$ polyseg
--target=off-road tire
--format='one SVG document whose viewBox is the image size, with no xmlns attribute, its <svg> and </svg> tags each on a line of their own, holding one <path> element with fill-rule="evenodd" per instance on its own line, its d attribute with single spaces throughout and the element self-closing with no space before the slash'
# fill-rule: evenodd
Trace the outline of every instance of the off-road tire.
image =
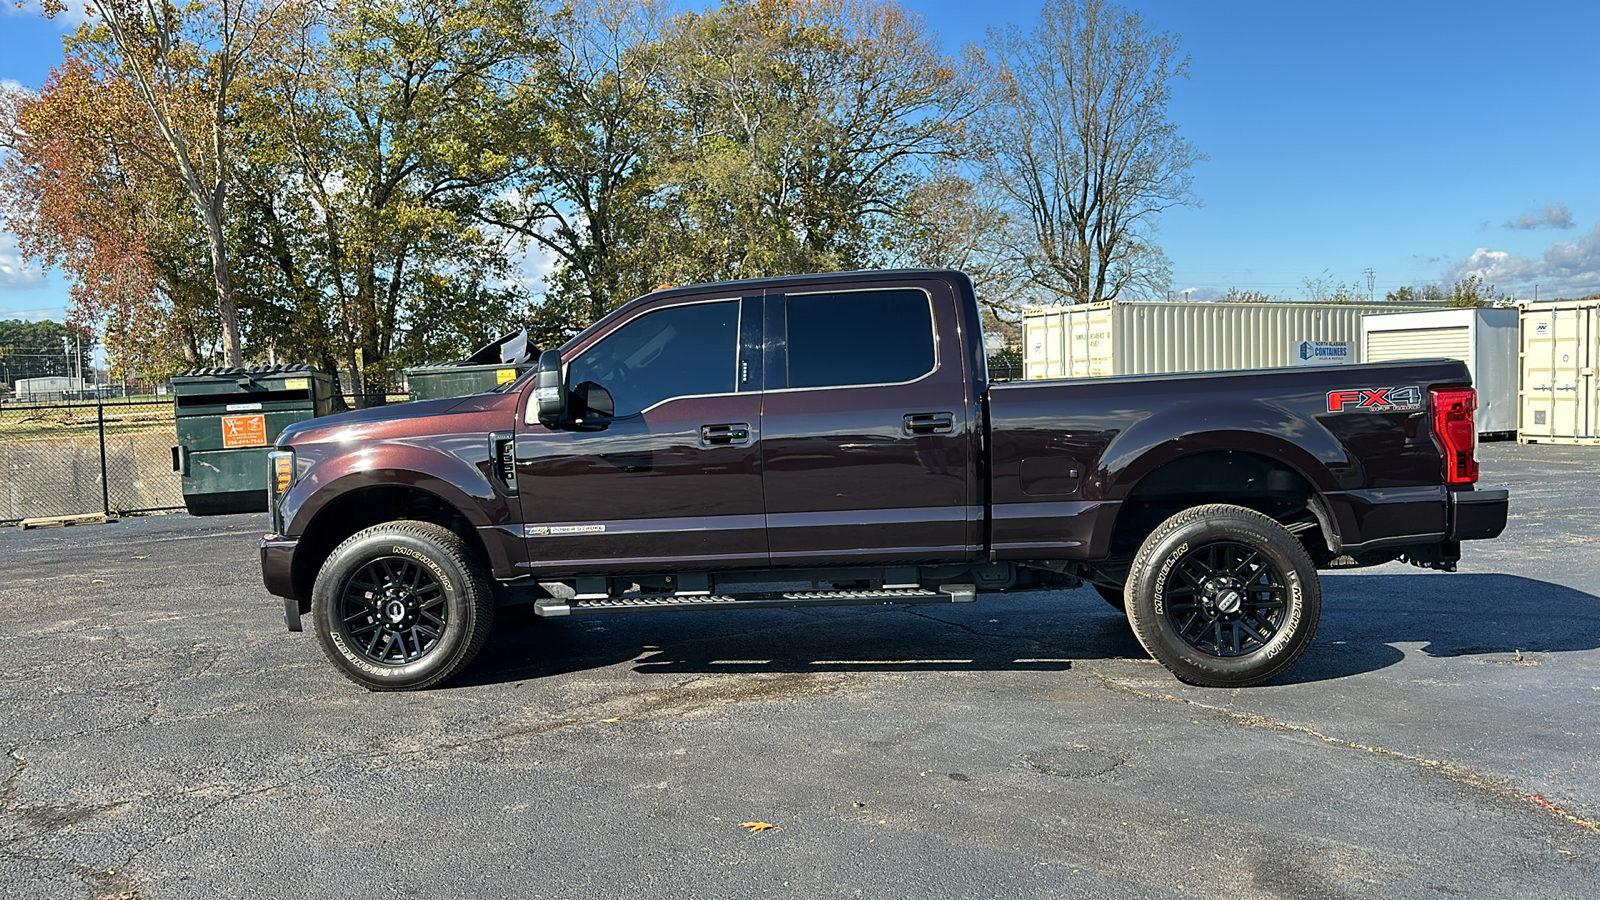
<svg viewBox="0 0 1600 900">
<path fill-rule="evenodd" d="M 341 543 L 321 566 L 313 589 L 312 620 L 324 653 L 349 679 L 373 691 L 419 690 L 433 686 L 454 676 L 474 659 L 486 642 L 493 624 L 494 596 L 491 580 L 458 535 L 440 526 L 420 521 L 397 521 L 366 528 Z"/>
<path fill-rule="evenodd" d="M 1183 682 L 1207 687 L 1242 687 L 1268 680 L 1288 669 L 1310 645 L 1320 616 L 1320 586 L 1315 566 L 1303 546 L 1274 519 L 1246 508 L 1221 503 L 1186 509 L 1163 522 L 1145 539 L 1132 564 L 1127 592 L 1127 611 L 1134 633 L 1147 652 Z"/>
</svg>

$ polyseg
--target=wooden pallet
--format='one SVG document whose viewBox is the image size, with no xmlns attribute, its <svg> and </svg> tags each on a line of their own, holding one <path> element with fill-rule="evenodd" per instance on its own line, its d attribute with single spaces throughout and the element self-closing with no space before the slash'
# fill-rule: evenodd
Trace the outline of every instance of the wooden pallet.
<svg viewBox="0 0 1600 900">
<path fill-rule="evenodd" d="M 19 529 L 26 530 L 32 528 L 63 527 L 76 525 L 103 524 L 109 520 L 104 513 L 89 514 L 73 515 L 24 519 L 19 524 Z"/>
</svg>

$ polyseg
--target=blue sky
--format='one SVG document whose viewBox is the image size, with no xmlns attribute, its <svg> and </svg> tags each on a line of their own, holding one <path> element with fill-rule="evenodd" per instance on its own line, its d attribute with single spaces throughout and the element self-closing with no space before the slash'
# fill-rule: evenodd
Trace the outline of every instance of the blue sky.
<svg viewBox="0 0 1600 900">
<path fill-rule="evenodd" d="M 1205 297 L 1236 287 L 1298 297 L 1307 277 L 1366 284 L 1364 269 L 1374 269 L 1377 295 L 1401 285 L 1434 283 L 1474 273 L 1521 298 L 1600 293 L 1600 70 L 1594 65 L 1594 41 L 1600 34 L 1600 2 L 1560 2 L 1257 2 L 1126 0 L 1155 29 L 1176 32 L 1192 59 L 1192 78 L 1177 87 L 1170 112 L 1186 137 L 1211 158 L 1195 172 L 1194 189 L 1202 205 L 1165 214 L 1158 240 L 1173 262 L 1173 289 Z M 0 0 L 0 78 L 37 88 L 60 57 L 60 27 Z M 996 26 L 1032 27 L 1039 0 L 903 0 L 924 15 L 952 53 Z M 61 318 L 67 287 L 61 277 L 20 267 L 10 240 L 0 233 L 0 318 Z"/>
</svg>

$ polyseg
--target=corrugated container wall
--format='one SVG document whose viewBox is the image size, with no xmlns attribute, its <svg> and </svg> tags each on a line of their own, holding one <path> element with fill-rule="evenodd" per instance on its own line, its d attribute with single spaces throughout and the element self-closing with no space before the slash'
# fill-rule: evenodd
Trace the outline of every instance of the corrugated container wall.
<svg viewBox="0 0 1600 900">
<path fill-rule="evenodd" d="M 1518 440 L 1527 443 L 1600 444 L 1600 386 L 1595 372 L 1600 365 L 1600 300 L 1541 302 L 1524 307 L 1521 314 L 1522 382 Z"/>
<path fill-rule="evenodd" d="M 1361 317 L 1371 314 L 1431 310 L 1439 307 L 1390 304 L 1244 303 L 1172 301 L 1168 302 L 1116 302 L 1031 309 L 1024 313 L 1024 365 L 1027 379 L 1111 376 L 1354 363 L 1358 358 Z"/>
<path fill-rule="evenodd" d="M 1361 321 L 1363 362 L 1384 362 L 1412 359 L 1454 358 L 1466 362 L 1479 398 L 1476 421 L 1480 435 L 1511 436 L 1518 430 L 1518 379 L 1520 371 L 1518 333 L 1519 313 L 1517 309 L 1465 309 L 1367 316 Z"/>
</svg>

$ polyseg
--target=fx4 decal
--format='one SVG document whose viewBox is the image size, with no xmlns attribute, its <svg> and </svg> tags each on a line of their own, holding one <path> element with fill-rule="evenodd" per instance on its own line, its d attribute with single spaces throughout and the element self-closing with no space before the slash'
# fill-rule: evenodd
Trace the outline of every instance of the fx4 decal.
<svg viewBox="0 0 1600 900">
<path fill-rule="evenodd" d="M 1413 412 L 1423 409 L 1423 392 L 1419 386 L 1349 389 L 1332 391 L 1327 394 L 1327 411 L 1331 413 L 1354 411 L 1359 412 Z"/>
</svg>

